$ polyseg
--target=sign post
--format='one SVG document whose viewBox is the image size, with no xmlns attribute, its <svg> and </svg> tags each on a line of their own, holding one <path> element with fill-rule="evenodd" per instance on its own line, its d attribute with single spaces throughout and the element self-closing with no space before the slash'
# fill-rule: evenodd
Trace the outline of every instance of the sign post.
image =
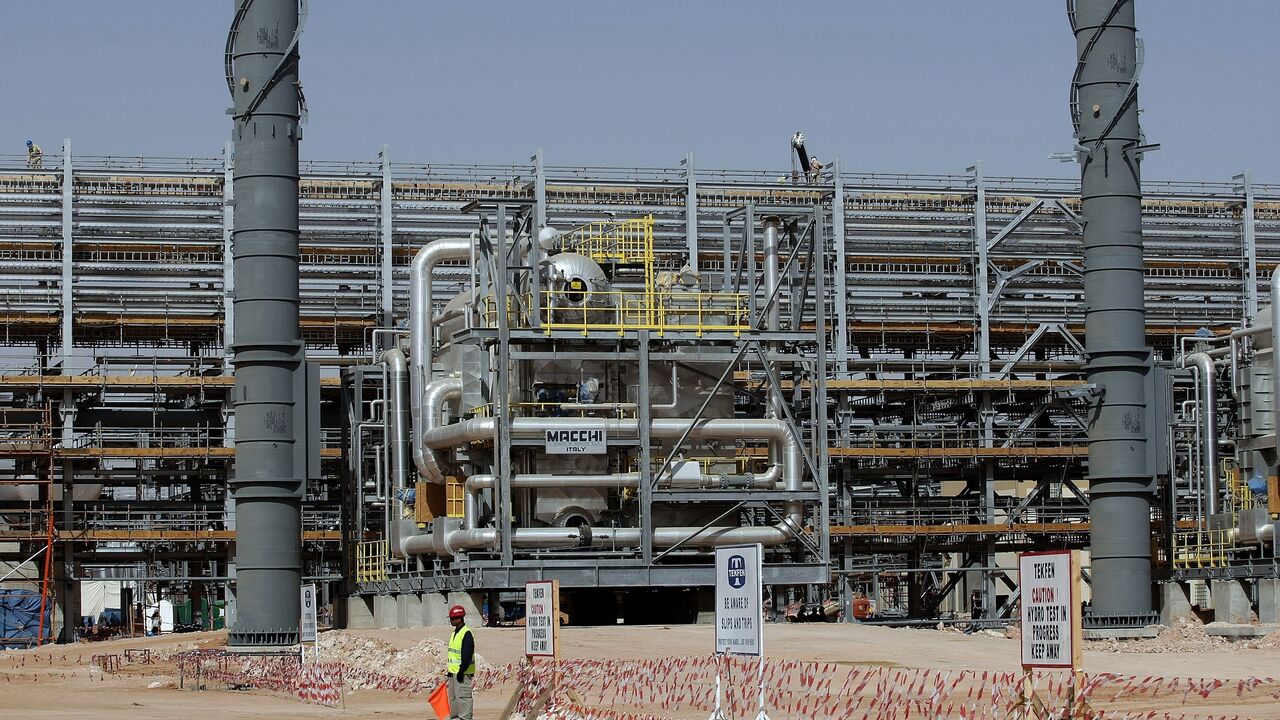
<svg viewBox="0 0 1280 720">
<path fill-rule="evenodd" d="M 762 584 L 762 565 L 763 549 L 760 544 L 716 548 L 715 649 L 717 655 L 734 654 L 758 657 L 759 709 L 757 720 L 769 720 L 765 707 Z M 726 716 L 721 706 L 721 682 L 719 662 L 717 664 L 715 708 L 709 720 L 723 720 Z"/>
<path fill-rule="evenodd" d="M 1037 668 L 1070 669 L 1072 678 L 1066 717 L 1077 718 L 1076 697 L 1080 685 L 1082 662 L 1082 613 L 1080 595 L 1081 571 L 1078 551 L 1063 550 L 1019 554 L 1021 641 L 1021 661 L 1024 671 L 1022 695 L 1020 702 L 1028 715 L 1033 709 L 1043 712 L 1043 704 L 1035 694 L 1033 671 Z"/>
<path fill-rule="evenodd" d="M 309 642 L 316 645 L 313 654 L 313 662 L 318 660 L 318 633 L 316 588 L 314 584 L 301 585 L 300 594 L 301 601 L 300 632 L 299 637 L 302 656 L 305 662 L 305 644 Z"/>
<path fill-rule="evenodd" d="M 552 659 L 553 687 L 558 684 L 559 581 L 555 580 L 527 581 L 525 589 L 525 656 L 532 665 L 536 657 L 548 657 Z"/>
</svg>

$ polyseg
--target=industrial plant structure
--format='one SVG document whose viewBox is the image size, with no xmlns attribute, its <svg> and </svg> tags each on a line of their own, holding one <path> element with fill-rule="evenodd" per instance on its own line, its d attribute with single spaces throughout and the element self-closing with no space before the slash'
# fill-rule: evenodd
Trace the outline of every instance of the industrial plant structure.
<svg viewBox="0 0 1280 720">
<path fill-rule="evenodd" d="M 1078 57 L 1070 96 L 1081 181 L 986 177 L 980 163 L 958 175 L 866 175 L 834 163 L 817 174 L 698 169 L 691 154 L 672 169 L 579 168 L 547 165 L 540 150 L 526 163 L 497 167 L 394 162 L 387 147 L 372 161 L 296 163 L 296 149 L 250 148 L 243 135 L 269 110 L 286 131 L 298 98 L 255 100 L 258 84 L 278 82 L 279 62 L 227 75 L 237 108 L 237 136 L 219 158 L 146 160 L 49 154 L 39 170 L 0 156 L 0 252 L 4 256 L 0 555 L 16 563 L 51 547 L 35 574 L 71 619 L 80 578 L 113 576 L 155 591 L 240 606 L 232 642 L 248 646 L 294 643 L 291 606 L 263 615 L 260 600 L 313 580 L 349 626 L 433 624 L 456 602 L 498 610 L 527 579 L 558 578 L 573 622 L 695 621 L 708 604 L 716 545 L 761 542 L 774 607 L 800 602 L 851 612 L 855 597 L 869 597 L 877 623 L 1005 622 L 1019 598 L 1008 552 L 1090 547 L 1091 628 L 1115 633 L 1203 607 L 1230 621 L 1280 621 L 1274 518 L 1280 512 L 1274 386 L 1280 307 L 1267 308 L 1269 270 L 1280 263 L 1280 187 L 1250 181 L 1139 182 L 1146 142 L 1137 124 L 1137 65 L 1132 2 L 1075 2 Z M 297 222 L 252 184 L 296 187 Z M 295 229 L 299 291 L 290 299 L 286 256 Z M 244 453 L 257 442 L 276 470 L 255 472 Z"/>
</svg>

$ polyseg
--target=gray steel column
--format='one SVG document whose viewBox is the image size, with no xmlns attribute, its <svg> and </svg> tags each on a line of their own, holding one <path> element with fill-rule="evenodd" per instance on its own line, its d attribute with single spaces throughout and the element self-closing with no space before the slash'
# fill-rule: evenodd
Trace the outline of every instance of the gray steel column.
<svg viewBox="0 0 1280 720">
<path fill-rule="evenodd" d="M 1250 171 L 1246 170 L 1241 174 L 1234 177 L 1236 192 L 1243 194 L 1243 203 L 1241 207 L 1242 241 L 1244 264 L 1245 297 L 1243 325 L 1248 326 L 1258 311 L 1258 273 L 1254 215 L 1255 203 Z"/>
<path fill-rule="evenodd" d="M 642 329 L 637 332 L 638 375 L 637 382 L 638 462 L 638 468 L 640 480 L 638 489 L 639 501 L 639 522 L 641 534 L 641 552 L 642 560 L 647 566 L 653 563 L 653 545 L 652 502 L 654 482 L 652 477 L 650 437 L 651 397 L 649 386 L 650 377 L 649 358 L 649 331 Z"/>
<path fill-rule="evenodd" d="M 300 613 L 302 468 L 295 468 L 295 427 L 295 375 L 305 358 L 299 331 L 298 165 L 300 104 L 296 45 L 299 17 L 298 0 L 240 0 L 229 46 L 233 73 L 236 210 L 233 231 L 235 294 L 235 411 L 239 421 L 233 486 L 238 528 L 237 549 L 238 617 L 227 642 L 234 647 L 296 645 Z"/>
<path fill-rule="evenodd" d="M 73 220 L 74 178 L 72 159 L 71 139 L 66 138 L 63 145 L 62 188 L 61 217 L 62 224 L 61 267 L 61 303 L 60 330 L 62 366 L 64 375 L 74 374 L 79 370 L 72 359 L 74 352 L 73 332 L 74 322 L 73 260 L 74 256 L 73 239 Z"/>
<path fill-rule="evenodd" d="M 223 147 L 223 285 L 224 294 L 223 311 L 223 373 L 230 372 L 233 365 L 234 323 L 235 314 L 232 310 L 235 291 L 233 249 L 234 205 L 234 144 L 228 140 Z M 226 626 L 234 628 L 236 615 L 235 579 L 236 575 L 234 542 L 226 549 L 226 558 L 228 582 L 223 584 Z M 235 426 L 234 395 L 224 399 L 221 412 L 223 419 L 223 447 L 235 448 Z M 224 530 L 236 531 L 235 500 L 229 491 L 224 497 Z"/>
<path fill-rule="evenodd" d="M 510 397 L 510 333 L 508 308 L 507 221 L 507 208 L 504 202 L 496 205 L 496 231 L 493 243 L 496 276 L 494 282 L 498 329 L 496 380 L 496 393 L 493 404 L 495 421 L 495 512 L 499 526 L 501 564 L 505 567 L 513 566 L 513 533 L 512 514 L 514 507 L 511 479 L 513 472 L 511 458 L 511 441 L 509 429 Z"/>
<path fill-rule="evenodd" d="M 234 208 L 234 142 L 227 141 L 223 148 L 223 289 L 224 293 L 223 314 L 224 323 L 223 332 L 223 354 L 226 362 L 230 363 L 233 357 L 232 347 L 233 343 L 235 314 L 231 311 L 233 307 L 235 290 L 233 248 Z"/>
<path fill-rule="evenodd" d="M 976 350 L 980 377 L 987 378 L 991 374 L 990 347 L 990 293 L 988 281 L 988 235 L 985 205 L 985 183 L 982 162 L 978 161 L 968 169 L 973 175 L 973 184 L 975 189 L 973 238 L 976 253 L 974 272 L 975 297 L 974 301 L 977 318 L 977 346 Z"/>
<path fill-rule="evenodd" d="M 698 226 L 696 181 L 694 167 L 694 153 L 688 153 L 684 162 L 687 182 L 685 202 L 686 241 L 689 255 L 688 264 L 696 273 L 699 267 L 698 256 Z"/>
<path fill-rule="evenodd" d="M 393 206 L 393 193 L 389 145 L 383 145 L 379 155 L 381 178 L 380 203 L 380 224 L 381 258 L 380 274 L 382 323 L 384 327 L 394 327 L 394 303 L 393 299 L 394 283 Z"/>
<path fill-rule="evenodd" d="M 1140 172 L 1141 136 L 1138 117 L 1136 72 L 1138 56 L 1133 0 L 1078 0 L 1072 20 L 1079 60 L 1073 79 L 1074 117 L 1080 149 L 1082 213 L 1084 224 L 1084 282 L 1086 322 L 1087 380 L 1096 386 L 1088 427 L 1091 516 L 1092 616 L 1107 617 L 1146 615 L 1152 611 L 1150 536 L 1152 476 L 1147 464 L 1146 378 L 1151 366 L 1150 349 L 1146 346 Z"/>
<path fill-rule="evenodd" d="M 835 344 L 836 378 L 843 379 L 850 377 L 849 368 L 849 345 L 848 306 L 850 299 L 847 283 L 847 266 L 845 236 L 844 191 L 841 161 L 837 156 L 832 165 L 834 184 L 832 207 L 832 224 L 835 270 L 834 276 Z"/>
<path fill-rule="evenodd" d="M 541 244 L 541 231 L 548 225 L 547 212 L 545 164 L 543 148 L 539 148 L 531 158 L 534 164 L 534 199 L 533 214 L 534 222 L 528 264 L 531 269 L 528 274 L 530 285 L 530 295 L 531 299 L 530 318 L 531 326 L 538 329 L 541 325 L 541 308 L 540 267 L 544 251 Z"/>
</svg>

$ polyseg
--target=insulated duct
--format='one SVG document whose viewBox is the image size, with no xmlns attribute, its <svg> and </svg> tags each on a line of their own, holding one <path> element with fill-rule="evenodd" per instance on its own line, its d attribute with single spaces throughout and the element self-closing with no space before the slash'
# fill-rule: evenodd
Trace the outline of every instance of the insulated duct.
<svg viewBox="0 0 1280 720">
<path fill-rule="evenodd" d="M 432 321 L 432 275 L 435 267 L 441 262 L 448 260 L 469 260 L 476 239 L 474 235 L 469 239 L 441 239 L 427 244 L 416 253 L 411 264 L 409 321 L 410 339 L 410 395 L 413 426 L 417 434 L 425 427 L 423 406 L 426 384 L 431 381 L 433 362 L 434 327 Z M 430 482 L 443 483 L 443 474 L 439 473 L 438 464 L 421 442 L 413 442 L 413 459 L 418 472 Z"/>
<path fill-rule="evenodd" d="M 295 467 L 295 443 L 305 441 L 295 423 L 296 377 L 306 359 L 299 331 L 298 165 L 300 105 L 297 42 L 299 15 L 297 0 L 240 0 L 228 40 L 228 80 L 233 97 L 235 158 L 233 184 L 236 202 L 232 232 L 236 290 L 233 300 L 236 434 L 234 475 L 230 482 L 235 504 L 237 609 L 227 645 L 239 647 L 289 646 L 298 643 L 301 572 L 301 505 L 305 468 Z"/>
<path fill-rule="evenodd" d="M 1216 373 L 1214 360 L 1206 353 L 1198 352 L 1188 355 L 1184 360 L 1184 365 L 1195 368 L 1198 373 L 1200 394 L 1199 400 L 1200 416 L 1200 434 L 1202 469 L 1204 480 L 1205 517 L 1210 518 L 1217 514 L 1219 493 L 1217 468 L 1218 462 L 1217 442 Z"/>
<path fill-rule="evenodd" d="M 780 448 L 782 485 L 785 491 L 799 492 L 803 490 L 804 461 L 799 443 L 783 421 L 768 419 L 707 419 L 696 421 L 678 418 L 657 418 L 650 421 L 650 437 L 664 439 L 678 438 L 687 431 L 690 438 L 719 439 L 763 439 Z M 788 501 L 784 508 L 785 518 L 777 525 L 761 527 L 675 527 L 655 528 L 653 535 L 655 547 L 669 547 L 679 544 L 693 548 L 705 548 L 737 543 L 782 544 L 802 531 L 804 519 L 803 501 Z M 641 528 L 517 528 L 511 540 L 514 547 L 565 547 L 639 545 L 641 538 Z M 612 436 L 636 437 L 640 424 L 634 419 L 562 418 L 514 418 L 510 430 L 512 438 L 538 438 L 547 430 L 603 429 Z M 496 426 L 494 418 L 476 418 L 423 432 L 420 442 L 436 450 L 478 441 L 494 441 Z M 465 527 L 448 533 L 445 550 L 451 553 L 463 550 L 496 547 L 499 540 L 497 529 Z M 434 553 L 437 549 L 432 537 L 423 535 L 403 539 L 401 546 L 406 554 Z M 574 483 L 575 477 L 567 476 L 547 481 L 568 486 Z M 469 502 L 467 521 L 474 522 L 475 514 L 474 502 Z M 601 481 L 625 483 L 625 477 L 621 475 Z M 768 480 L 777 482 L 771 470 Z M 530 479 L 533 485 L 544 481 Z"/>
<path fill-rule="evenodd" d="M 386 501 L 389 547 L 394 554 L 399 552 L 399 517 L 393 510 L 396 506 L 395 502 L 401 491 L 408 487 L 410 479 L 410 466 L 409 462 L 411 441 L 409 389 L 408 372 L 406 359 L 401 349 L 395 348 L 382 353 L 383 362 L 387 365 L 390 402 L 385 410 L 388 418 L 388 436 L 387 443 L 390 450 L 389 479 Z"/>
<path fill-rule="evenodd" d="M 1092 623 L 1120 626 L 1147 622 L 1152 611 L 1150 529 L 1153 479 L 1147 461 L 1146 379 L 1151 367 L 1150 349 L 1146 347 L 1140 172 L 1141 137 L 1137 101 L 1138 54 L 1133 0 L 1077 0 L 1070 15 L 1077 44 L 1077 64 L 1072 85 L 1072 110 L 1081 167 L 1087 379 L 1096 389 L 1088 417 L 1088 470 L 1091 522 Z"/>
</svg>

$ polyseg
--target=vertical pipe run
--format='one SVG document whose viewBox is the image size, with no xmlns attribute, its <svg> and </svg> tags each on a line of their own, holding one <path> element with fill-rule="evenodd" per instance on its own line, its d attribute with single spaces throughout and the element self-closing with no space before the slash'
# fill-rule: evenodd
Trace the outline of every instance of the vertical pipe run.
<svg viewBox="0 0 1280 720">
<path fill-rule="evenodd" d="M 1204 479 L 1205 519 L 1212 518 L 1218 511 L 1219 490 L 1217 468 L 1218 461 L 1217 446 L 1216 372 L 1214 360 L 1207 353 L 1197 352 L 1185 357 L 1184 365 L 1194 367 L 1199 375 L 1199 385 L 1200 433 L 1202 473 Z"/>
<path fill-rule="evenodd" d="M 1125 624 L 1126 619 L 1149 614 L 1152 609 L 1150 540 L 1152 478 L 1147 462 L 1146 379 L 1152 361 L 1145 340 L 1141 198 L 1138 147 L 1141 143 L 1135 78 L 1137 50 L 1133 0 L 1077 0 L 1073 20 L 1079 61 L 1073 81 L 1080 164 L 1084 244 L 1087 380 L 1097 387 L 1088 426 L 1093 602 L 1091 614 L 1104 623 Z"/>
<path fill-rule="evenodd" d="M 768 307 L 766 315 L 766 329 L 771 332 L 780 331 L 780 298 L 776 297 L 780 283 L 779 264 L 779 238 L 780 222 L 779 218 L 771 216 L 763 219 L 763 270 L 765 283 L 764 294 L 764 302 L 768 303 L 771 297 L 775 299 Z M 770 418 L 780 419 L 784 417 L 780 390 L 770 394 Z"/>
<path fill-rule="evenodd" d="M 237 423 L 235 470 L 231 484 L 235 500 L 238 533 L 236 550 L 238 613 L 227 644 L 242 647 L 296 645 L 300 613 L 302 469 L 294 467 L 294 443 L 300 441 L 294 428 L 295 376 L 305 358 L 299 331 L 298 169 L 299 119 L 298 58 L 294 41 L 299 19 L 297 0 L 240 0 L 231 42 L 235 141 L 233 250 L 236 291 L 233 303 L 236 331 L 234 404 Z"/>
</svg>

